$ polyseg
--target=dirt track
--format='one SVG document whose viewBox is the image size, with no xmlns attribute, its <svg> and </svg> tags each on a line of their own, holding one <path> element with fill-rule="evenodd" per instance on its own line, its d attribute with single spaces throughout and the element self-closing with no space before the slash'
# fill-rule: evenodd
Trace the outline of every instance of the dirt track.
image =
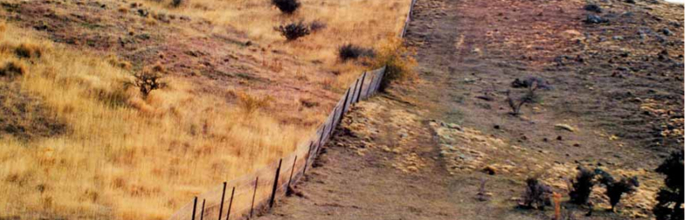
<svg viewBox="0 0 685 220">
<path fill-rule="evenodd" d="M 565 209 L 572 210 L 576 219 L 618 219 L 649 216 L 656 188 L 661 186 L 661 178 L 652 171 L 667 153 L 682 146 L 683 90 L 683 26 L 677 15 L 683 15 L 682 6 L 647 3 L 629 4 L 622 1 L 609 1 L 600 5 L 605 10 L 600 14 L 610 22 L 602 24 L 586 24 L 585 1 L 529 1 L 419 0 L 408 33 L 407 42 L 417 48 L 421 80 L 410 86 L 396 86 L 390 93 L 361 104 L 346 118 L 343 126 L 320 159 L 319 164 L 298 188 L 305 196 L 282 199 L 277 208 L 262 219 L 550 219 L 551 212 L 527 211 L 514 209 L 523 190 L 524 178 L 536 175 L 563 195 L 567 195 L 566 180 L 573 177 L 577 166 L 605 169 L 617 177 L 637 175 L 642 184 L 637 194 L 625 196 L 618 213 L 605 212 L 606 200 L 599 189 L 591 199 L 596 205 L 593 217 L 582 216 L 588 209 L 563 203 Z M 505 93 L 510 90 L 516 97 L 527 90 L 510 87 L 512 80 L 536 77 L 550 85 L 551 89 L 538 90 L 536 103 L 524 106 L 520 117 L 510 115 Z M 485 179 L 489 202 L 475 200 L 481 181 Z M 495 175 L 487 175 L 480 171 L 486 166 L 495 170 Z M 559 124 L 569 125 L 574 131 L 559 129 Z M 665 34 L 664 28 L 672 30 L 674 35 Z"/>
</svg>

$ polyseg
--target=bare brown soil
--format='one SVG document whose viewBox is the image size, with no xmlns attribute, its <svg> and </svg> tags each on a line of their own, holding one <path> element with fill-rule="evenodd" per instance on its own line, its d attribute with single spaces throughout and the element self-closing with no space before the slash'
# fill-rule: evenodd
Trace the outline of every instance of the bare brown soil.
<svg viewBox="0 0 685 220">
<path fill-rule="evenodd" d="M 395 86 L 388 94 L 359 105 L 348 118 L 322 158 L 321 167 L 315 168 L 298 190 L 304 193 L 305 197 L 285 198 L 267 219 L 550 219 L 553 212 L 522 210 L 515 208 L 521 200 L 525 178 L 536 176 L 564 196 L 563 201 L 568 201 L 566 182 L 575 175 L 577 166 L 604 169 L 616 177 L 637 176 L 642 184 L 636 193 L 624 196 L 617 213 L 606 210 L 608 203 L 601 187 L 596 186 L 591 201 L 595 204 L 592 216 L 587 217 L 588 208 L 563 203 L 564 210 L 570 210 L 577 219 L 606 219 L 649 218 L 657 189 L 662 186 L 662 177 L 653 171 L 670 151 L 682 150 L 683 104 L 683 7 L 658 1 L 639 1 L 635 4 L 618 1 L 604 1 L 599 4 L 604 10 L 599 15 L 609 22 L 598 24 L 584 23 L 587 15 L 596 13 L 583 10 L 586 1 L 534 1 L 418 0 L 406 42 L 417 47 L 420 79 L 412 85 Z M 519 116 L 512 116 L 506 100 L 507 90 L 518 97 L 528 89 L 511 87 L 516 78 L 524 80 L 536 76 L 551 88 L 537 90 L 535 102 L 524 106 Z M 487 202 L 475 200 L 482 180 L 486 181 Z"/>
</svg>

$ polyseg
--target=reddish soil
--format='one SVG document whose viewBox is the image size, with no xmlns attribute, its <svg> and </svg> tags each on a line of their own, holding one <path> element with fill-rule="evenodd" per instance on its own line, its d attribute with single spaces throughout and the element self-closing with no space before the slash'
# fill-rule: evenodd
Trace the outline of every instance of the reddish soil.
<svg viewBox="0 0 685 220">
<path fill-rule="evenodd" d="M 282 199 L 278 206 L 262 219 L 550 219 L 552 212 L 515 209 L 524 190 L 524 179 L 536 175 L 568 199 L 565 181 L 573 177 L 575 166 L 604 169 L 616 177 L 637 175 L 642 184 L 637 193 L 625 196 L 617 213 L 606 211 L 606 200 L 599 185 L 590 200 L 596 204 L 590 217 L 583 216 L 589 208 L 563 203 L 564 210 L 570 210 L 577 219 L 604 219 L 649 218 L 656 188 L 662 186 L 662 177 L 653 171 L 670 151 L 682 150 L 683 104 L 683 7 L 658 1 L 639 1 L 635 4 L 618 1 L 602 1 L 599 5 L 604 12 L 597 14 L 609 22 L 597 24 L 585 23 L 586 16 L 597 13 L 584 10 L 585 1 L 545 1 L 513 0 L 491 1 L 461 0 L 418 0 L 407 36 L 407 43 L 417 47 L 420 80 L 412 85 L 396 86 L 387 94 L 361 104 L 348 116 L 316 168 L 298 188 L 305 196 Z M 536 90 L 535 102 L 523 106 L 519 116 L 512 116 L 506 100 L 508 90 L 516 99 L 528 90 L 511 86 L 516 78 L 523 80 L 535 76 L 551 88 Z M 485 180 L 487 201 L 476 200 L 481 180 Z M 474 153 L 460 156 L 445 151 L 445 146 L 459 152 Z M 487 167 L 494 175 L 483 174 L 482 169 Z M 559 129 L 562 124 L 574 130 Z"/>
</svg>

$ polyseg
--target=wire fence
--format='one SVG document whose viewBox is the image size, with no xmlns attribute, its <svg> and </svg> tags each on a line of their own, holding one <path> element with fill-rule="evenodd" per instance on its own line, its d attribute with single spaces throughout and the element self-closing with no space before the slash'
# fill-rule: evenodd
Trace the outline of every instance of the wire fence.
<svg viewBox="0 0 685 220">
<path fill-rule="evenodd" d="M 264 212 L 273 206 L 276 198 L 285 194 L 307 171 L 324 145 L 331 137 L 335 128 L 340 122 L 345 114 L 353 104 L 371 97 L 379 91 L 385 72 L 386 67 L 362 73 L 357 79 L 354 84 L 350 85 L 345 94 L 338 102 L 323 124 L 319 126 L 315 133 L 308 138 L 306 142 L 300 143 L 294 152 L 254 172 L 224 183 L 196 197 L 173 214 L 168 220 L 198 220 L 211 219 L 226 220 L 251 218 L 260 212 Z M 413 8 L 416 0 L 412 0 L 403 29 L 400 33 L 400 38 L 405 36 Z"/>
</svg>

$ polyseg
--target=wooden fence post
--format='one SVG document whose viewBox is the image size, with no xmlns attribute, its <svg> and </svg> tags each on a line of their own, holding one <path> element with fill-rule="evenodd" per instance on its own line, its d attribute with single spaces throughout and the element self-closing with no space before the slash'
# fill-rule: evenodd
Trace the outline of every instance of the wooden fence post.
<svg viewBox="0 0 685 220">
<path fill-rule="evenodd" d="M 371 94 L 375 91 L 372 91 L 373 87 L 374 87 L 375 81 L 377 77 L 374 77 L 376 76 L 372 74 L 371 77 L 372 77 L 366 92 L 367 94 L 367 98 L 371 96 Z"/>
<path fill-rule="evenodd" d="M 226 189 L 227 183 L 228 182 L 223 182 L 223 186 L 222 195 L 220 203 L 220 206 L 218 220 L 221 220 L 222 213 L 223 211 L 223 207 L 225 196 Z"/>
<path fill-rule="evenodd" d="M 276 172 L 273 186 L 272 190 L 271 199 L 270 197 L 269 207 L 272 208 L 275 200 L 276 192 L 278 187 L 278 183 L 280 174 L 280 171 L 282 163 L 282 157 L 279 161 L 279 164 L 277 170 L 276 168 Z"/>
<path fill-rule="evenodd" d="M 316 155 L 317 157 L 319 151 L 323 144 L 323 142 L 322 144 L 323 138 L 326 132 L 325 133 L 326 129 L 326 124 L 324 124 L 323 127 L 319 141 L 317 145 L 317 147 L 315 151 L 316 153 L 314 154 L 314 158 L 316 158 Z"/>
<path fill-rule="evenodd" d="M 254 190 L 253 196 L 251 204 L 250 214 L 249 216 L 251 219 L 252 215 L 253 217 L 254 205 L 256 194 L 256 192 L 257 190 L 259 177 L 256 177 L 255 185 Z"/>
<path fill-rule="evenodd" d="M 228 207 L 226 220 L 230 220 L 229 219 L 231 212 L 232 204 L 234 196 L 235 190 L 235 185 L 232 189 L 231 197 L 230 198 L 229 205 Z"/>
<path fill-rule="evenodd" d="M 361 98 L 363 89 L 364 82 L 366 77 L 367 72 L 364 72 L 362 76 L 362 78 L 360 82 L 359 90 L 356 102 L 359 102 Z"/>
<path fill-rule="evenodd" d="M 203 200 L 201 212 L 200 220 L 203 220 L 204 216 L 205 204 L 206 200 L 204 198 Z"/>
<path fill-rule="evenodd" d="M 353 94 L 350 101 L 350 104 L 354 104 L 356 99 L 356 95 L 359 85 L 358 87 L 359 82 L 359 78 L 357 78 L 354 89 L 352 94 Z"/>
<path fill-rule="evenodd" d="M 347 103 L 349 97 L 350 91 L 349 87 L 348 89 L 343 103 L 343 107 L 339 118 L 339 122 L 338 123 L 340 123 L 340 122 L 343 118 L 345 113 L 346 113 Z"/>
<path fill-rule="evenodd" d="M 313 141 L 310 141 L 309 150 L 307 154 L 306 155 L 305 162 L 302 174 L 303 177 L 306 173 L 306 171 L 310 158 L 313 145 Z"/>
<path fill-rule="evenodd" d="M 297 160 L 297 155 L 295 155 L 295 156 L 291 170 L 291 173 L 287 184 L 286 191 L 286 195 L 289 192 L 291 183 L 292 182 L 292 178 L 294 173 L 295 167 Z"/>
<path fill-rule="evenodd" d="M 195 195 L 194 202 L 194 203 L 192 215 L 192 220 L 196 220 L 195 219 L 197 204 L 198 197 L 196 196 Z"/>
</svg>

